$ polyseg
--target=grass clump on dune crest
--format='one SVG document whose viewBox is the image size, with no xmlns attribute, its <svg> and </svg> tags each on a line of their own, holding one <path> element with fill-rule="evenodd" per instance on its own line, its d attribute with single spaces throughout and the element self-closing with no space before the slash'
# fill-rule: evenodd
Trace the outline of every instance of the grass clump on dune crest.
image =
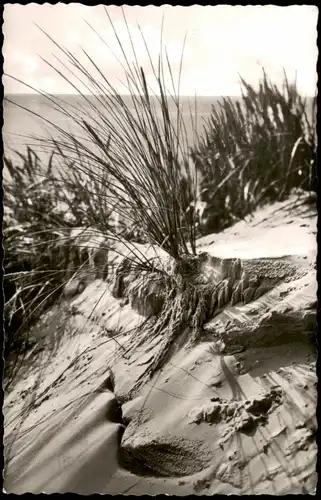
<svg viewBox="0 0 321 500">
<path fill-rule="evenodd" d="M 89 64 L 89 69 L 71 54 L 53 41 L 62 56 L 67 58 L 67 63 L 59 60 L 65 69 L 65 73 L 47 63 L 69 82 L 82 98 L 82 103 L 77 106 L 70 105 L 61 97 L 42 93 L 53 107 L 74 123 L 78 133 L 68 131 L 38 115 L 53 131 L 51 138 L 36 137 L 37 144 L 47 150 L 55 150 L 55 173 L 43 180 L 48 198 L 47 203 L 40 211 L 40 227 L 47 236 L 38 243 L 34 238 L 35 228 L 27 223 L 21 233 L 22 246 L 27 246 L 24 239 L 30 237 L 36 256 L 28 261 L 27 281 L 19 288 L 21 307 L 16 308 L 14 314 L 18 317 L 18 311 L 23 310 L 22 324 L 26 325 L 25 310 L 25 293 L 39 268 L 47 272 L 53 263 L 51 257 L 56 233 L 67 227 L 81 226 L 97 230 L 116 241 L 122 242 L 125 249 L 133 231 L 138 231 L 140 240 L 159 247 L 176 262 L 181 262 L 188 255 L 196 255 L 196 213 L 197 179 L 189 158 L 189 148 L 179 95 L 179 80 L 176 88 L 168 57 L 162 43 L 157 68 L 153 65 L 147 45 L 142 35 L 156 87 L 154 94 L 143 69 L 138 62 L 129 29 L 128 33 L 135 63 L 129 63 L 111 19 L 110 22 L 124 59 L 123 67 L 128 95 L 125 99 L 105 77 L 89 54 L 83 49 L 84 60 Z M 151 264 L 141 251 L 137 250 L 133 262 L 137 270 L 164 276 L 162 265 Z M 53 218 L 53 207 L 62 204 L 67 208 L 66 213 L 73 216 L 72 221 L 66 225 L 66 218 L 60 217 L 58 230 Z M 110 214 L 117 214 L 128 230 L 121 233 L 109 224 Z M 54 286 L 60 290 L 66 281 L 66 275 L 58 273 L 59 267 L 55 271 Z M 38 281 L 47 283 L 42 292 L 42 297 L 50 295 L 45 273 Z M 45 245 L 50 256 L 45 263 L 42 259 L 40 245 Z M 41 310 L 38 303 L 36 308 L 28 309 L 28 318 L 37 319 L 36 309 Z M 168 72 L 172 91 L 168 90 L 164 75 L 164 65 Z M 8 239 L 7 250 L 8 259 L 12 259 L 14 250 Z M 12 296 L 17 296 L 17 287 L 12 295 L 8 294 L 8 310 L 12 310 Z M 38 301 L 32 292 L 31 308 Z M 65 74 L 71 74 L 75 76 L 69 81 Z M 12 273 L 6 277 L 12 284 Z M 32 183 L 28 178 L 20 182 Z M 18 337 L 12 330 L 12 337 Z M 66 245 L 72 247 L 70 240 Z M 84 87 L 90 94 L 83 92 Z"/>
<path fill-rule="evenodd" d="M 219 231 L 250 214 L 260 205 L 285 199 L 295 187 L 310 191 L 316 191 L 316 99 L 309 101 L 301 97 L 297 89 L 296 83 L 289 83 L 285 73 L 282 90 L 271 83 L 263 69 L 263 77 L 257 90 L 241 78 L 242 97 L 237 101 L 230 98 L 222 98 L 218 108 L 212 107 L 211 115 L 205 124 L 203 134 L 199 143 L 193 151 L 192 155 L 202 176 L 201 187 L 201 199 L 206 204 L 202 232 L 207 233 Z"/>
<path fill-rule="evenodd" d="M 58 60 L 65 70 L 48 63 L 82 98 L 83 105 L 72 106 L 59 97 L 43 94 L 57 111 L 74 123 L 80 135 L 68 132 L 54 123 L 49 123 L 56 135 L 51 139 L 38 137 L 37 141 L 46 149 L 58 149 L 61 155 L 69 160 L 69 167 L 97 180 L 104 189 L 102 203 L 106 203 L 122 216 L 128 224 L 140 227 L 150 243 L 160 246 L 176 260 L 183 254 L 196 253 L 195 209 L 197 193 L 197 179 L 191 163 L 186 131 L 181 108 L 179 92 L 180 76 L 176 85 L 168 57 L 162 41 L 157 67 L 153 63 L 143 33 L 142 37 L 150 64 L 150 74 L 147 79 L 144 69 L 139 64 L 127 22 L 124 15 L 133 54 L 125 54 L 122 44 L 110 18 L 110 23 L 124 60 L 119 61 L 124 71 L 124 86 L 128 94 L 125 98 L 105 76 L 88 52 L 83 48 L 83 62 L 52 40 L 60 53 Z M 169 76 L 170 90 L 165 80 L 165 70 Z M 103 180 L 108 176 L 108 186 Z M 153 83 L 155 90 L 150 87 Z"/>
<path fill-rule="evenodd" d="M 30 189 L 37 168 L 25 179 L 15 173 L 12 201 L 4 201 L 15 210 L 14 203 L 22 203 L 23 209 L 19 222 L 26 216 L 21 232 L 10 240 L 9 225 L 6 248 L 9 266 L 16 256 L 14 245 L 20 241 L 18 256 L 28 254 L 25 282 L 8 297 L 8 315 L 22 311 L 25 324 L 25 303 L 30 303 L 27 316 L 37 320 L 36 310 L 41 311 L 34 278 L 36 271 L 48 273 L 37 278 L 41 291 L 41 303 L 66 284 L 66 263 L 54 249 L 64 241 L 67 254 L 74 244 L 71 238 L 64 240 L 63 231 L 79 226 L 106 236 L 110 241 L 122 244 L 124 260 L 115 271 L 114 295 L 128 298 L 135 307 L 142 301 L 145 315 L 152 317 L 148 327 L 138 334 L 134 347 L 148 338 L 163 335 L 161 348 L 149 370 L 150 374 L 160 367 L 175 339 L 188 326 L 191 336 L 196 337 L 204 322 L 209 319 L 220 302 L 217 297 L 220 288 L 201 280 L 200 261 L 196 249 L 197 225 L 198 174 L 201 174 L 201 196 L 207 206 L 205 231 L 221 229 L 254 210 L 261 202 L 281 199 L 294 187 L 308 188 L 314 173 L 315 147 L 314 129 L 306 117 L 305 104 L 288 82 L 284 95 L 265 78 L 258 93 L 243 81 L 245 92 L 241 104 L 225 98 L 219 112 L 213 108 L 211 117 L 204 130 L 204 137 L 199 139 L 194 128 L 195 142 L 192 146 L 188 141 L 179 93 L 181 61 L 177 86 L 167 54 L 162 43 L 157 65 L 153 64 L 147 45 L 142 35 L 150 65 L 149 76 L 139 64 L 129 28 L 124 17 L 132 54 L 126 54 L 112 22 L 109 18 L 123 61 L 119 61 L 124 70 L 125 85 L 128 95 L 124 97 L 97 65 L 89 53 L 83 49 L 83 62 L 52 40 L 61 53 L 56 67 L 48 63 L 81 97 L 77 105 L 70 104 L 61 97 L 42 93 L 54 109 L 75 125 L 76 132 L 71 132 L 37 114 L 52 130 L 52 137 L 36 137 L 38 145 L 49 151 L 55 150 L 55 174 L 48 170 L 46 180 L 42 179 L 42 198 L 38 199 L 37 190 Z M 139 246 L 132 245 L 133 236 L 151 247 L 161 248 L 172 264 L 168 270 L 161 259 L 151 260 Z M 27 211 L 26 198 L 18 197 L 20 188 L 29 191 L 39 218 Z M 115 228 L 111 221 L 115 214 L 123 222 L 123 229 Z M 75 274 L 81 277 L 84 261 L 75 262 Z M 56 217 L 57 207 L 63 205 L 66 210 Z M 151 88 L 150 75 L 157 87 L 155 93 Z M 196 119 L 190 109 L 190 119 L 194 127 Z M 21 303 L 18 309 L 12 303 L 19 297 Z M 169 76 L 170 90 L 165 77 L 166 71 Z M 29 248 L 25 238 L 31 238 Z"/>
</svg>

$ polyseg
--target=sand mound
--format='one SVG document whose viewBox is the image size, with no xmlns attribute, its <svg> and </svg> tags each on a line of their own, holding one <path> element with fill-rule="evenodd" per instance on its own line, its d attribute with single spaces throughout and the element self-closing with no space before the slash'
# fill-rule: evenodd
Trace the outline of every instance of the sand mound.
<svg viewBox="0 0 321 500">
<path fill-rule="evenodd" d="M 267 208 L 255 214 L 251 221 L 239 223 L 220 235 L 200 239 L 202 276 L 213 285 L 212 310 L 192 344 L 189 337 L 194 326 L 186 324 L 178 337 L 166 338 L 166 329 L 148 339 L 148 316 L 156 305 L 151 299 L 142 306 L 133 286 L 139 276 L 130 275 L 130 269 L 113 278 L 107 269 L 104 280 L 95 272 L 85 287 L 77 287 L 58 304 L 45 314 L 33 332 L 38 341 L 21 372 L 21 377 L 14 388 L 5 398 L 5 490 L 10 493 L 47 492 L 158 494 L 262 494 L 313 493 L 316 485 L 316 386 L 314 333 L 316 313 L 315 244 L 316 218 L 310 205 L 292 200 Z M 148 251 L 151 259 L 165 259 L 159 250 L 138 245 L 127 248 L 127 257 Z M 113 262 L 113 269 L 124 269 L 124 262 L 116 247 L 109 249 L 108 263 Z M 100 257 L 91 259 L 91 267 L 105 265 L 101 252 L 105 244 L 99 239 Z M 151 288 L 139 289 L 143 296 L 158 296 L 158 283 Z M 162 366 L 152 370 L 169 340 L 170 344 Z"/>
</svg>

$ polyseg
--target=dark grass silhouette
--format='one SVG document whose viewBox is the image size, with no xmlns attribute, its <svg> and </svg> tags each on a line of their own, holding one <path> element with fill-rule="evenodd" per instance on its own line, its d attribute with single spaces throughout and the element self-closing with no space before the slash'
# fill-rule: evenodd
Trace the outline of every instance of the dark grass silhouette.
<svg viewBox="0 0 321 500">
<path fill-rule="evenodd" d="M 282 90 L 271 82 L 263 67 L 262 76 L 258 90 L 241 78 L 242 97 L 238 100 L 223 97 L 216 108 L 213 105 L 211 114 L 204 125 L 204 130 L 198 144 L 192 151 L 192 156 L 201 175 L 200 187 L 202 200 L 206 205 L 202 230 L 204 234 L 220 231 L 232 223 L 252 213 L 257 207 L 267 203 L 284 200 L 294 188 L 316 192 L 316 151 L 317 147 L 316 126 L 316 97 L 303 98 L 299 93 L 295 82 L 289 82 L 285 71 Z"/>
<path fill-rule="evenodd" d="M 125 243 L 132 234 L 121 234 L 109 225 L 110 215 L 116 212 L 125 222 L 126 227 L 139 228 L 141 238 L 151 244 L 160 246 L 177 261 L 185 254 L 195 253 L 196 224 L 195 212 L 197 180 L 190 163 L 186 132 L 180 107 L 179 89 L 180 75 L 176 90 L 168 57 L 161 39 L 161 51 L 157 68 L 153 64 L 145 40 L 146 50 L 157 85 L 159 95 L 153 96 L 147 85 L 144 71 L 139 65 L 133 44 L 134 65 L 130 65 L 107 11 L 105 11 L 125 60 L 120 63 L 125 73 L 125 79 L 131 95 L 132 107 L 128 107 L 122 97 L 103 74 L 84 49 L 84 59 L 91 65 L 91 72 L 70 53 L 53 42 L 81 80 L 85 79 L 85 87 L 93 93 L 91 100 L 76 86 L 73 79 L 68 82 L 85 100 L 89 108 L 68 107 L 60 98 L 44 94 L 49 102 L 78 125 L 86 137 L 80 139 L 42 117 L 45 124 L 51 126 L 55 134 L 51 139 L 35 138 L 45 148 L 53 148 L 58 156 L 58 173 L 52 174 L 53 154 L 45 173 L 40 171 L 38 158 L 29 149 L 21 167 L 16 170 L 11 161 L 6 159 L 6 167 L 11 175 L 11 182 L 8 181 L 7 213 L 12 215 L 15 203 L 22 208 L 16 215 L 20 231 L 10 233 L 11 221 L 6 223 L 8 256 L 6 289 L 8 318 L 6 331 L 11 330 L 6 340 L 7 352 L 26 349 L 25 337 L 16 333 L 28 325 L 26 320 L 41 315 L 40 298 L 48 305 L 49 295 L 54 300 L 64 278 L 55 268 L 54 250 L 59 246 L 58 259 L 63 271 L 64 262 L 59 252 L 62 246 L 68 251 L 70 244 L 68 240 L 62 245 L 61 229 L 79 225 L 96 229 Z M 68 208 L 67 214 L 72 221 L 67 224 L 66 213 L 53 217 L 54 208 L 64 203 Z M 164 81 L 164 65 L 170 73 L 173 89 L 169 94 Z M 29 201 L 17 193 L 26 192 L 30 193 L 32 210 L 27 212 Z M 46 273 L 38 280 L 33 278 L 40 265 Z M 170 119 L 170 105 L 174 105 L 176 112 L 175 124 Z M 150 267 L 144 256 L 138 255 L 139 265 Z M 36 195 L 32 189 L 36 177 L 40 177 Z M 157 114 L 155 104 L 161 109 L 161 119 Z M 39 259 L 42 251 L 48 254 Z M 18 241 L 18 252 L 13 251 Z M 98 72 L 99 79 L 91 75 Z M 26 262 L 21 262 L 27 253 Z M 28 212 L 30 219 L 24 220 Z M 15 254 L 19 262 L 14 263 Z M 59 68 L 52 68 L 60 74 Z M 127 34 L 132 42 L 129 29 Z M 35 255 L 30 259 L 30 251 Z"/>
</svg>

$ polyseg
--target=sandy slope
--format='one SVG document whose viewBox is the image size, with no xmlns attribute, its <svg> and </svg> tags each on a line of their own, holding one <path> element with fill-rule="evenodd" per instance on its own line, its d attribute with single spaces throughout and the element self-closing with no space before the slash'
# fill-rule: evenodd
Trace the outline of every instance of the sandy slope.
<svg viewBox="0 0 321 500">
<path fill-rule="evenodd" d="M 98 279 L 89 284 L 81 294 L 52 309 L 34 331 L 39 343 L 31 354 L 32 368 L 25 368 L 22 378 L 5 400 L 5 490 L 10 493 L 51 492 L 154 494 L 158 493 L 179 494 L 313 493 L 316 483 L 316 415 L 316 396 L 315 349 L 309 333 L 314 330 L 316 302 L 316 281 L 313 266 L 316 250 L 316 218 L 311 207 L 305 204 L 288 210 L 291 201 L 258 211 L 251 221 L 239 223 L 222 234 L 205 237 L 199 241 L 199 248 L 219 257 L 251 258 L 293 256 L 303 275 L 280 283 L 265 295 L 247 304 L 229 305 L 205 326 L 203 339 L 190 349 L 182 342 L 166 366 L 128 400 L 128 394 L 148 365 L 159 347 L 159 338 L 151 345 L 144 345 L 130 355 L 131 330 L 140 325 L 143 329 L 145 318 L 111 295 L 106 283 Z M 215 334 L 218 330 L 227 335 L 227 349 L 221 353 Z"/>
</svg>

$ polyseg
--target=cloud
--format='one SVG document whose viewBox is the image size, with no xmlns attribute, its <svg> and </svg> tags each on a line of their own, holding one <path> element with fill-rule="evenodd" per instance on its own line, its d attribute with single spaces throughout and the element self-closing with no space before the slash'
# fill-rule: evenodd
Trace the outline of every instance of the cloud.
<svg viewBox="0 0 321 500">
<path fill-rule="evenodd" d="M 178 78 L 185 31 L 187 31 L 187 40 L 184 52 L 181 92 L 191 94 L 196 90 L 198 94 L 207 93 L 234 92 L 238 87 L 239 73 L 253 84 L 257 83 L 260 73 L 258 61 L 269 71 L 270 76 L 280 82 L 283 66 L 291 76 L 297 70 L 299 83 L 305 93 L 314 92 L 316 79 L 316 62 L 317 58 L 316 27 L 318 11 L 315 7 L 305 6 L 278 7 L 274 6 L 209 6 L 175 7 L 164 5 L 160 7 L 136 7 L 124 6 L 132 41 L 139 64 L 147 74 L 151 74 L 149 55 L 156 67 L 160 51 L 162 17 L 164 13 L 163 40 L 166 45 L 172 71 Z M 41 57 L 62 68 L 53 55 L 62 56 L 57 47 L 36 27 L 35 23 L 48 33 L 62 46 L 67 48 L 97 79 L 101 78 L 84 54 L 82 46 L 110 81 L 123 80 L 124 56 L 108 20 L 103 6 L 90 7 L 74 3 L 67 5 L 60 3 L 54 5 L 30 3 L 26 5 L 6 4 L 4 11 L 4 44 L 3 48 L 5 72 L 10 73 L 27 82 L 32 82 L 37 87 L 42 84 L 62 93 L 74 92 L 69 85 L 42 61 Z M 107 6 L 122 47 L 131 65 L 135 58 L 121 9 L 116 6 Z M 22 86 L 3 77 L 6 92 L 25 92 Z M 104 41 L 86 24 L 85 20 L 100 34 Z M 140 25 L 144 40 L 136 23 Z"/>
</svg>

